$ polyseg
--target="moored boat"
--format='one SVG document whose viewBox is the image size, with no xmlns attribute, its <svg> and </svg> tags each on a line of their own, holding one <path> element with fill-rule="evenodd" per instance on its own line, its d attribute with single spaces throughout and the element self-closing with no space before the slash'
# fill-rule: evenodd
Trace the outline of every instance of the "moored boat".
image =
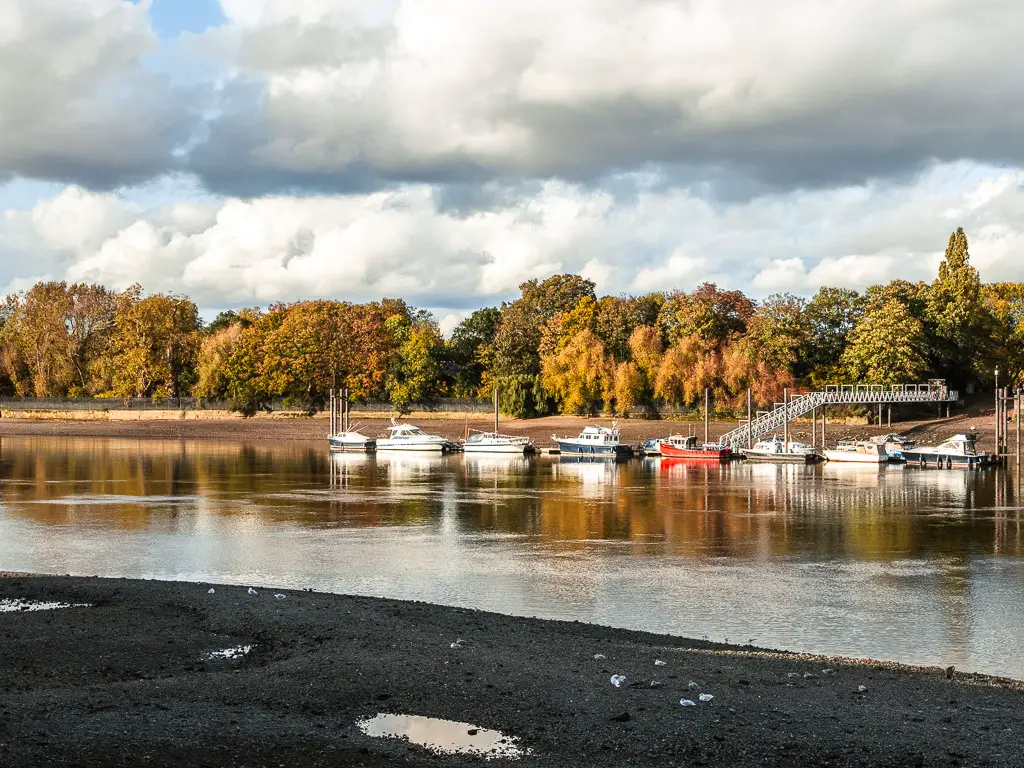
<svg viewBox="0 0 1024 768">
<path fill-rule="evenodd" d="M 878 436 L 871 438 L 872 442 L 878 443 L 883 445 L 888 455 L 893 458 L 902 451 L 912 449 L 916 447 L 915 441 L 897 433 L 891 433 L 886 435 Z"/>
<path fill-rule="evenodd" d="M 652 438 L 647 440 L 637 448 L 637 453 L 644 456 L 658 456 L 662 454 L 661 449 L 662 439 L 658 438 Z"/>
<path fill-rule="evenodd" d="M 364 435 L 356 430 L 350 430 L 333 434 L 328 436 L 330 451 L 353 452 L 370 452 L 375 450 L 376 446 L 376 439 L 372 437 Z"/>
<path fill-rule="evenodd" d="M 972 468 L 986 466 L 996 463 L 995 457 L 986 452 L 978 452 L 975 435 L 966 433 L 958 433 L 936 446 L 928 446 L 916 447 L 899 451 L 898 457 L 906 461 L 909 465 L 930 466 L 942 468 L 955 466 Z"/>
<path fill-rule="evenodd" d="M 841 441 L 835 449 L 825 450 L 824 455 L 827 460 L 835 462 L 847 462 L 856 463 L 879 464 L 889 461 L 889 456 L 883 443 L 872 441 Z"/>
<path fill-rule="evenodd" d="M 533 442 L 528 438 L 523 436 L 504 435 L 497 432 L 474 432 L 463 442 L 462 447 L 465 453 L 488 453 L 521 454 L 534 452 Z"/>
<path fill-rule="evenodd" d="M 562 454 L 570 455 L 603 456 L 607 457 L 628 456 L 632 454 L 632 447 L 620 442 L 620 432 L 614 421 L 612 427 L 588 426 L 583 429 L 578 437 L 564 437 L 552 436 Z"/>
<path fill-rule="evenodd" d="M 787 444 L 780 437 L 772 437 L 760 440 L 751 448 L 740 449 L 740 453 L 748 460 L 763 461 L 805 463 L 812 463 L 818 461 L 821 457 L 814 448 L 803 443 L 791 441 Z"/>
<path fill-rule="evenodd" d="M 441 436 L 424 433 L 420 428 L 410 424 L 394 424 L 389 430 L 389 435 L 376 439 L 376 450 L 382 451 L 446 452 L 458 449 L 458 445 Z"/>
<path fill-rule="evenodd" d="M 668 458 L 701 460 L 706 461 L 719 461 L 728 460 L 731 456 L 731 448 L 722 445 L 709 443 L 698 445 L 696 436 L 674 435 L 661 441 L 661 455 Z"/>
</svg>

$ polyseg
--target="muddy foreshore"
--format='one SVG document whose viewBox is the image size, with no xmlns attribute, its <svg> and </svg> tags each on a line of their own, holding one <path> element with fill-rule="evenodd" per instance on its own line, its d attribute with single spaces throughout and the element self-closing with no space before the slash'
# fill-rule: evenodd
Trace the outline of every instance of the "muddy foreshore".
<svg viewBox="0 0 1024 768">
<path fill-rule="evenodd" d="M 324 442 L 328 430 L 327 419 L 303 417 L 287 418 L 271 418 L 208 420 L 163 420 L 95 421 L 19 418 L 0 418 L 0 437 L 97 437 L 121 439 L 211 439 L 242 442 L 251 441 L 265 442 L 299 440 Z M 891 426 L 845 424 L 829 421 L 827 436 L 830 445 L 841 439 L 862 439 L 892 431 L 910 434 L 921 444 L 938 443 L 957 432 L 976 430 L 980 447 L 990 450 L 993 433 L 992 418 L 990 414 L 959 414 L 950 418 L 893 422 Z M 551 435 L 576 435 L 585 425 L 611 422 L 608 417 L 554 417 L 501 421 L 501 430 L 530 437 L 539 448 L 555 446 Z M 404 418 L 431 432 L 456 440 L 463 438 L 469 429 L 485 431 L 493 429 L 493 417 L 478 414 L 439 416 L 430 414 L 414 414 Z M 691 433 L 703 436 L 703 422 L 689 421 L 629 419 L 618 421 L 623 441 L 634 444 L 650 438 L 679 433 Z M 361 418 L 355 413 L 353 419 L 365 434 L 374 436 L 385 433 L 391 421 L 381 418 Z M 791 423 L 790 438 L 809 443 L 813 441 L 810 421 L 802 420 Z M 737 421 L 712 421 L 709 432 L 712 439 L 736 427 Z"/>
<path fill-rule="evenodd" d="M 438 717 L 500 730 L 530 751 L 516 763 L 525 766 L 953 766 L 1019 766 L 1024 752 L 1024 684 L 941 670 L 792 655 L 581 624 L 526 619 L 426 604 L 305 592 L 263 590 L 254 596 L 244 587 L 196 584 L 122 580 L 14 576 L 0 580 L 0 600 L 29 599 L 91 606 L 32 612 L 0 612 L 0 765 L 235 766 L 342 766 L 481 765 L 482 757 L 436 755 L 408 742 L 364 736 L 355 722 L 382 712 Z M 250 644 L 254 648 L 242 659 L 207 659 L 209 652 Z M 698 699 L 690 680 L 715 698 L 684 709 L 679 699 Z M 622 688 L 610 684 L 613 673 L 627 676 Z"/>
</svg>

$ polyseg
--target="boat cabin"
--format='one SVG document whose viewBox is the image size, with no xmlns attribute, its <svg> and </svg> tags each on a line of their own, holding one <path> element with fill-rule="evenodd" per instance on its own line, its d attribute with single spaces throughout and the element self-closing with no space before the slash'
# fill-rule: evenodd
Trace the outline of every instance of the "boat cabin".
<svg viewBox="0 0 1024 768">
<path fill-rule="evenodd" d="M 410 437 L 418 437 L 426 435 L 420 428 L 409 424 L 403 424 L 390 427 L 389 430 L 391 439 Z"/>
</svg>

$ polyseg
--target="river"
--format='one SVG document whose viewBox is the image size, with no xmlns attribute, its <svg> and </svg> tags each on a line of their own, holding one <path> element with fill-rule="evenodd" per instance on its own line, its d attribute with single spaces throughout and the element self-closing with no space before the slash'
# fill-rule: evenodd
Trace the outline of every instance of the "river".
<svg viewBox="0 0 1024 768">
<path fill-rule="evenodd" d="M 513 614 L 590 622 L 758 646 L 929 664 L 1024 678 L 1024 542 L 1017 479 L 1012 472 L 852 466 L 696 465 L 665 459 L 579 462 L 552 457 L 514 458 L 328 455 L 323 445 L 301 442 L 266 444 L 77 438 L 7 438 L 0 442 L 0 570 L 259 584 L 419 600 Z"/>
</svg>

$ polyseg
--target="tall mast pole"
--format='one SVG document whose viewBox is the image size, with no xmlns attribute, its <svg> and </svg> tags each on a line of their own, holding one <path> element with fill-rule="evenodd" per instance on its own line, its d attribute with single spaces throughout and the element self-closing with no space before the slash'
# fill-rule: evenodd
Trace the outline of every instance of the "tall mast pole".
<svg viewBox="0 0 1024 768">
<path fill-rule="evenodd" d="M 494 422 L 494 431 L 496 435 L 499 433 L 499 406 L 498 389 L 496 384 L 493 393 Z"/>
</svg>

